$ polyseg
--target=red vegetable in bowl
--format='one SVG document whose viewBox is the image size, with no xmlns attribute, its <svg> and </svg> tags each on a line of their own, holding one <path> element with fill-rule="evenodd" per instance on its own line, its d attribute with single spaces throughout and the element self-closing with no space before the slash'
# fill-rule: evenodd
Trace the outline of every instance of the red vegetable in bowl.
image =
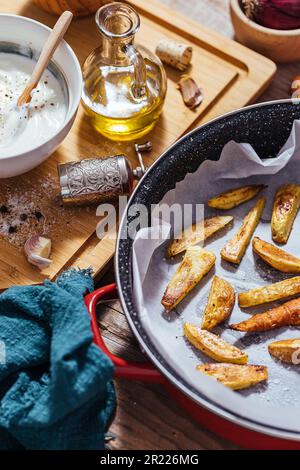
<svg viewBox="0 0 300 470">
<path fill-rule="evenodd" d="M 290 93 L 292 98 L 296 98 L 299 99 L 300 97 L 300 75 L 298 75 L 294 77 L 291 85 Z"/>
<path fill-rule="evenodd" d="M 268 28 L 283 30 L 291 30 L 300 28 L 300 0 L 241 0 L 241 7 L 247 17 L 259 24 Z"/>
</svg>

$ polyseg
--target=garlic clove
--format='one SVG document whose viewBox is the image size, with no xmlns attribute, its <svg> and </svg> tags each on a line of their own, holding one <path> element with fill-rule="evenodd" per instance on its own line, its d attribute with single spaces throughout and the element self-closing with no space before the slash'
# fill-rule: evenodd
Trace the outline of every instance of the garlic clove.
<svg viewBox="0 0 300 470">
<path fill-rule="evenodd" d="M 188 75 L 183 75 L 178 83 L 178 87 L 182 95 L 185 105 L 190 108 L 193 109 L 200 105 L 203 100 L 203 94 L 201 88 L 197 84 L 193 78 Z"/>
<path fill-rule="evenodd" d="M 300 96 L 300 76 L 298 75 L 294 77 L 291 86 L 291 91 L 290 89 L 291 97 L 294 98 L 299 98 Z"/>
<path fill-rule="evenodd" d="M 25 242 L 24 249 L 28 262 L 36 266 L 40 269 L 44 269 L 50 265 L 52 261 L 49 258 L 51 251 L 51 240 L 45 237 L 37 235 L 33 235 Z"/>
</svg>

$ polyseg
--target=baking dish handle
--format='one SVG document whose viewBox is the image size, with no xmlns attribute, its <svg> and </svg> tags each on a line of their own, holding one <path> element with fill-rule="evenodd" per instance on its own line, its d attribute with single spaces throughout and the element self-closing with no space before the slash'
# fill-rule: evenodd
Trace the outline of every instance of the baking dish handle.
<svg viewBox="0 0 300 470">
<path fill-rule="evenodd" d="M 162 374 L 149 362 L 141 363 L 143 362 L 128 362 L 125 360 L 116 356 L 109 351 L 102 337 L 100 329 L 97 321 L 96 310 L 97 304 L 101 301 L 110 300 L 118 296 L 116 284 L 115 283 L 102 287 L 101 287 L 86 295 L 84 301 L 91 318 L 91 327 L 94 337 L 94 341 L 107 356 L 111 359 L 115 366 L 115 375 L 116 377 L 142 381 L 145 382 L 165 383 L 167 381 Z"/>
</svg>

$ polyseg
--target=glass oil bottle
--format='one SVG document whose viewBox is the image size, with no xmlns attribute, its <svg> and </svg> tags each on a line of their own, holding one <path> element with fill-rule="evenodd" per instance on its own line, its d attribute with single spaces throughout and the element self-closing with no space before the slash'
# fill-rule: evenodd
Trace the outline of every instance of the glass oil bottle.
<svg viewBox="0 0 300 470">
<path fill-rule="evenodd" d="M 83 75 L 84 83 L 82 99 L 83 106 L 95 129 L 102 134 L 112 140 L 124 141 L 135 140 L 149 132 L 155 124 L 162 110 L 166 93 L 167 82 L 164 69 L 158 57 L 144 47 L 134 45 L 134 37 L 140 26 L 140 20 L 138 15 L 132 7 L 124 3 L 116 2 L 101 7 L 96 14 L 96 23 L 102 36 L 102 44 L 89 55 L 83 66 Z"/>
</svg>

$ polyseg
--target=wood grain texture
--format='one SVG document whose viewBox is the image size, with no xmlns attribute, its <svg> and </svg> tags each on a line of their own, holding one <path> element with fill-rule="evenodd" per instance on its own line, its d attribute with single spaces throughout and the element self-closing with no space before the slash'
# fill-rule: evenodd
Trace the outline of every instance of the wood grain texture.
<svg viewBox="0 0 300 470">
<path fill-rule="evenodd" d="M 110 428 L 116 437 L 109 445 L 114 449 L 227 449 L 231 449 L 236 447 L 212 434 L 196 423 L 179 408 L 168 396 L 162 387 L 145 385 L 138 383 L 117 380 L 116 384 L 118 400 L 117 414 Z M 188 16 L 200 24 L 203 23 L 207 26 L 233 39 L 233 31 L 229 16 L 228 0 L 171 0 L 160 0 L 163 4 Z M 117 301 L 110 305 L 102 306 L 99 315 L 107 344 L 114 352 L 130 360 L 138 360 L 143 357 L 140 352 L 138 346 L 129 329 L 119 302 Z M 300 63 L 285 65 L 279 65 L 274 79 L 270 85 L 257 101 L 261 102 L 289 97 L 290 84 L 294 76 L 298 74 L 300 69 Z M 114 281 L 113 268 L 101 279 L 101 286 Z"/>
<path fill-rule="evenodd" d="M 158 0 L 163 4 L 171 8 L 179 11 L 183 14 L 191 18 L 196 22 L 202 24 L 227 37 L 234 39 L 234 31 L 231 23 L 229 9 L 229 0 L 191 0 L 188 2 L 185 0 Z M 259 102 L 263 102 L 273 100 L 289 98 L 290 96 L 289 92 L 291 83 L 295 75 L 299 74 L 300 66 L 300 62 L 296 62 L 289 64 L 277 64 L 277 70 L 273 80 L 269 87 L 254 101 Z"/>
<path fill-rule="evenodd" d="M 141 15 L 141 29 L 137 36 L 137 42 L 146 44 L 149 49 L 154 51 L 159 39 L 166 36 L 175 40 L 187 42 L 193 45 L 193 60 L 189 72 L 204 90 L 204 100 L 200 107 L 192 110 L 183 105 L 181 96 L 177 89 L 180 72 L 167 66 L 168 90 L 163 114 L 149 137 L 153 144 L 153 151 L 145 157 L 146 164 L 150 165 L 165 149 L 188 130 L 218 115 L 244 105 L 255 98 L 269 82 L 275 70 L 272 62 L 213 32 L 154 0 L 147 2 L 136 0 L 132 2 Z M 96 275 L 103 271 L 114 253 L 114 244 L 110 238 L 99 241 L 94 231 L 98 221 L 93 208 L 89 211 L 74 208 L 68 224 L 62 215 L 59 202 L 46 196 L 42 197 L 32 193 L 38 210 L 43 209 L 46 215 L 53 209 L 56 221 L 50 234 L 53 240 L 52 264 L 42 274 L 36 269 L 28 264 L 21 254 L 20 248 L 0 240 L 0 288 L 5 288 L 13 284 L 27 284 L 40 282 L 46 277 L 52 279 L 62 270 L 70 266 L 92 266 Z M 89 121 L 80 109 L 72 130 L 58 150 L 45 163 L 25 176 L 15 178 L 0 188 L 0 202 L 3 204 L 16 187 L 20 187 L 31 179 L 33 188 L 37 186 L 37 175 L 48 175 L 57 186 L 56 164 L 93 156 L 105 156 L 125 152 L 135 167 L 137 162 L 133 150 L 133 145 L 114 143 L 105 139 L 92 129 Z M 66 39 L 74 49 L 81 64 L 94 47 L 98 46 L 101 40 L 93 17 L 73 21 L 66 35 Z M 54 24 L 56 18 L 35 7 L 29 0 L 1 0 L 1 8 L 3 12 L 13 12 L 36 19 L 50 26 Z"/>
<path fill-rule="evenodd" d="M 59 15 L 67 9 L 72 12 L 76 16 L 85 16 L 90 14 L 96 11 L 106 0 L 53 0 L 33 0 L 39 7 L 52 14 Z"/>
</svg>

